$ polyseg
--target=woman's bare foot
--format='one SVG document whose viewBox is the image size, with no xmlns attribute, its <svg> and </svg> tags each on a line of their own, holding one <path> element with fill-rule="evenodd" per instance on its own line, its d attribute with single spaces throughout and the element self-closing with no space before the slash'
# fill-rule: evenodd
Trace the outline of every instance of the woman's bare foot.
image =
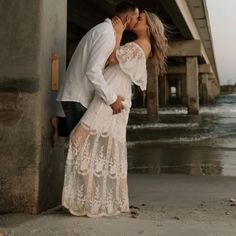
<svg viewBox="0 0 236 236">
<path fill-rule="evenodd" d="M 52 126 L 51 137 L 51 143 L 52 147 L 54 147 L 58 137 L 58 118 L 55 116 L 54 116 L 50 118 L 51 128 Z"/>
</svg>

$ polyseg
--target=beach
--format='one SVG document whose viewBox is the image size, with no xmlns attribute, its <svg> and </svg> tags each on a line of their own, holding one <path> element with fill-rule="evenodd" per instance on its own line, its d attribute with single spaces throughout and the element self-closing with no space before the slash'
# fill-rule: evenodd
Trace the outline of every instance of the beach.
<svg viewBox="0 0 236 236">
<path fill-rule="evenodd" d="M 162 174 L 158 175 L 146 174 L 128 174 L 130 203 L 132 214 L 124 213 L 120 215 L 112 217 L 92 218 L 71 216 L 59 206 L 41 214 L 33 216 L 26 214 L 9 214 L 0 216 L 0 232 L 8 236 L 49 236 L 54 235 L 61 236 L 69 235 L 73 236 L 77 235 L 82 236 L 173 236 L 236 236 L 236 206 L 231 200 L 236 197 L 235 181 L 236 177 L 214 176 L 197 176 L 173 174 Z"/>
<path fill-rule="evenodd" d="M 131 213 L 123 213 L 117 216 L 97 218 L 77 217 L 70 215 L 66 210 L 59 206 L 37 215 L 21 214 L 12 214 L 0 215 L 0 236 L 49 236 L 53 235 L 60 236 L 136 236 L 140 235 L 145 236 L 236 236 L 236 128 L 235 124 L 236 118 L 236 95 L 221 96 L 214 105 L 207 107 L 201 107 L 199 116 L 188 116 L 184 108 L 176 108 L 160 109 L 160 115 L 157 123 L 149 123 L 140 110 L 138 115 L 133 113 L 129 122 L 127 135 L 128 141 L 128 180 L 130 207 Z"/>
</svg>

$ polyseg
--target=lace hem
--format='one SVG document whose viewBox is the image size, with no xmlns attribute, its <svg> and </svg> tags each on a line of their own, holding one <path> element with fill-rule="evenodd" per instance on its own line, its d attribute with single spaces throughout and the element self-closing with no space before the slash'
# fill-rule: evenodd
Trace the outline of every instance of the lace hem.
<svg viewBox="0 0 236 236">
<path fill-rule="evenodd" d="M 120 215 L 118 214 L 123 213 L 130 213 L 130 211 L 129 207 L 126 209 L 118 210 L 114 212 L 109 214 L 104 212 L 96 214 L 92 214 L 88 211 L 78 212 L 75 210 L 71 209 L 71 207 L 70 207 L 65 203 L 67 202 L 63 202 L 62 205 L 63 206 L 68 209 L 68 210 L 72 215 L 79 216 L 86 216 L 92 218 L 104 217 Z"/>
<path fill-rule="evenodd" d="M 127 174 L 127 156 L 126 143 L 121 143 L 112 137 L 110 136 L 102 136 L 79 124 L 71 135 L 70 140 L 68 154 L 66 163 L 65 178 L 63 190 L 63 195 L 62 199 L 63 205 L 69 209 L 72 214 L 79 215 L 97 216 L 106 215 L 113 215 L 117 212 L 125 211 L 129 208 L 128 197 Z"/>
</svg>

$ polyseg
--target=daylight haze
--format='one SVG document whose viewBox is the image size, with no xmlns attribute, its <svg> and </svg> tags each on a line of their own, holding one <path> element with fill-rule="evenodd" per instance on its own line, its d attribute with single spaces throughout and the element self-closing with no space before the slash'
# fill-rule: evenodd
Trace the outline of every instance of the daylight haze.
<svg viewBox="0 0 236 236">
<path fill-rule="evenodd" d="M 209 14 L 211 28 L 214 48 L 216 60 L 220 81 L 221 84 L 232 84 L 236 83 L 236 58 L 235 60 L 236 52 L 236 32 L 235 28 L 236 20 L 236 13 L 235 15 L 236 7 L 236 0 L 225 0 L 227 1 L 219 0 L 206 0 L 207 5 Z"/>
</svg>

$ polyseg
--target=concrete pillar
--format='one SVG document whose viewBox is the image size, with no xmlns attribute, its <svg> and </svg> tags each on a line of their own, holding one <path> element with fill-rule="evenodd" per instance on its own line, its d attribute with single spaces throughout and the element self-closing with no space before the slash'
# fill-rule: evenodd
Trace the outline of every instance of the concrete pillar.
<svg viewBox="0 0 236 236">
<path fill-rule="evenodd" d="M 202 86 L 202 76 L 203 75 L 199 74 L 199 84 L 198 82 L 199 86 L 199 103 L 202 104 L 202 89 L 203 91 Z"/>
<path fill-rule="evenodd" d="M 208 77 L 208 95 L 209 103 L 213 103 L 214 102 L 216 97 L 220 94 L 220 87 L 219 82 L 215 76 L 214 74 L 209 74 Z"/>
<path fill-rule="evenodd" d="M 181 80 L 179 75 L 177 76 L 176 87 L 176 96 L 178 100 L 180 100 L 182 95 Z"/>
<path fill-rule="evenodd" d="M 56 103 L 55 99 L 56 93 L 51 91 L 51 53 L 56 53 L 59 57 L 60 61 L 59 76 L 64 77 L 66 53 L 66 38 L 67 8 L 65 0 L 29 0 L 11 0 L 0 0 L 0 18 L 5 20 L 0 21 L 0 36 L 1 40 L 0 49 L 1 53 L 0 62 L 1 66 L 0 75 L 0 148 L 1 152 L 0 159 L 0 212 L 18 212 L 37 213 L 41 211 L 55 206 L 60 203 L 64 172 L 64 147 L 63 143 L 59 143 L 57 147 L 52 148 L 50 144 L 50 136 L 51 132 L 49 118 L 55 111 L 56 107 Z"/>
<path fill-rule="evenodd" d="M 166 85 L 165 89 L 166 99 L 166 105 L 168 105 L 168 101 L 169 101 L 171 95 L 171 91 L 169 77 L 170 76 L 166 75 Z"/>
<path fill-rule="evenodd" d="M 168 93 L 168 86 L 167 75 L 165 75 L 159 78 L 159 101 L 161 106 L 165 106 L 167 105 Z"/>
<path fill-rule="evenodd" d="M 209 89 L 208 84 L 208 74 L 202 74 L 201 77 L 202 78 L 201 81 L 201 93 L 202 101 L 203 105 L 208 105 L 209 103 L 209 97 L 208 93 Z"/>
<path fill-rule="evenodd" d="M 186 64 L 187 88 L 187 100 L 188 114 L 192 115 L 200 113 L 199 112 L 199 96 L 198 77 L 198 62 L 197 57 L 187 57 L 186 60 Z"/>
<path fill-rule="evenodd" d="M 151 65 L 150 61 L 148 61 L 147 66 L 148 75 L 147 92 L 147 109 L 148 117 L 151 119 L 156 118 L 158 114 L 159 101 L 158 100 L 158 79 L 155 71 L 153 66 Z"/>
<path fill-rule="evenodd" d="M 181 92 L 182 90 L 181 96 L 181 100 L 183 105 L 187 105 L 187 91 L 186 78 L 186 74 L 182 74 L 181 77 Z"/>
</svg>

